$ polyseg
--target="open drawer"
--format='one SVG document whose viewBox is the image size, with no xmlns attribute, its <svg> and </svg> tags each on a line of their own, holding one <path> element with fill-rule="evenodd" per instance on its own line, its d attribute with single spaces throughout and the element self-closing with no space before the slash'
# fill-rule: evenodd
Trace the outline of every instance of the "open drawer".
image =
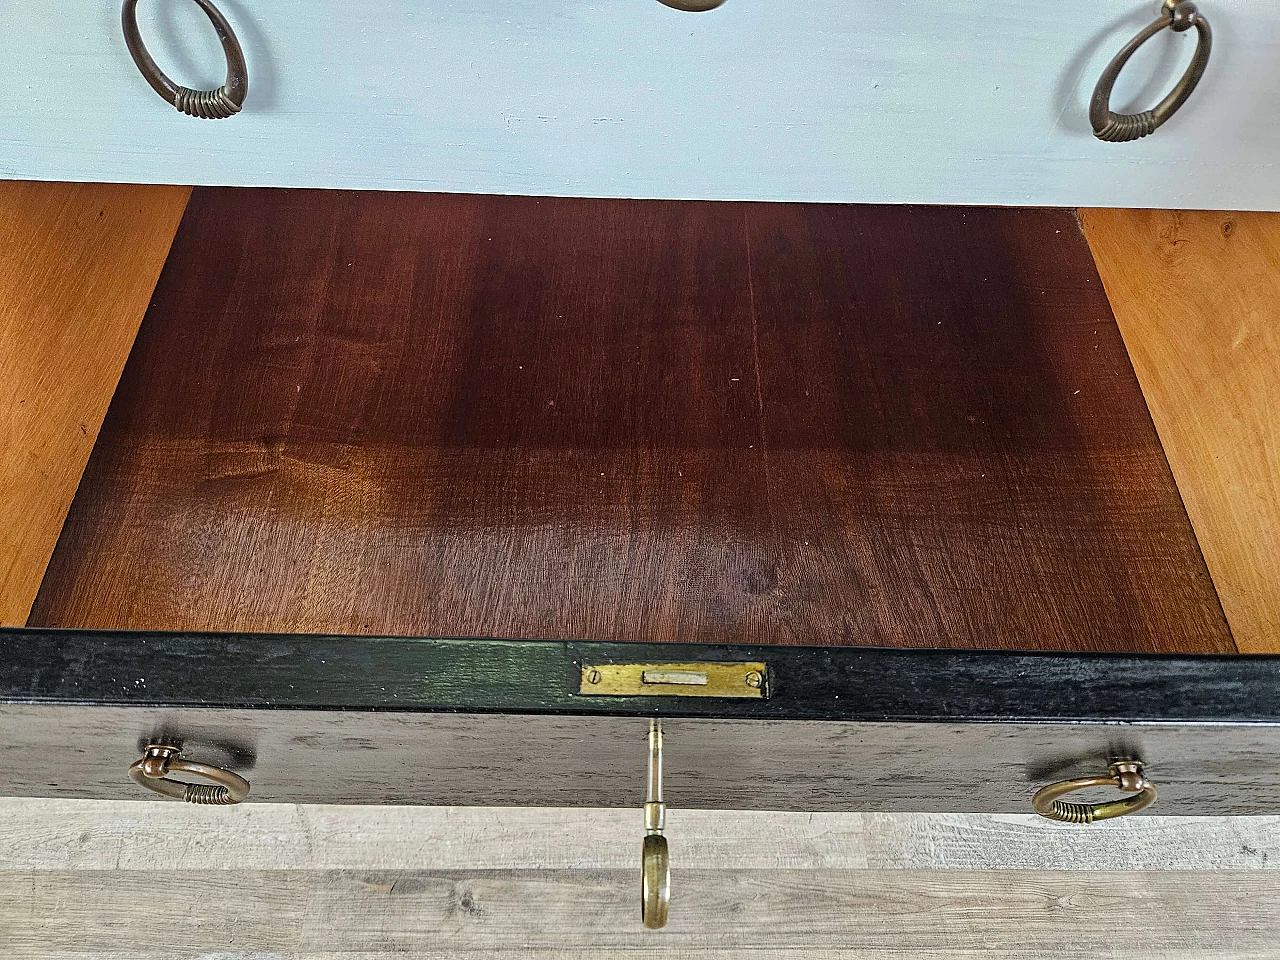
<svg viewBox="0 0 1280 960">
<path fill-rule="evenodd" d="M 153 743 L 251 780 L 250 799 L 374 803 L 640 805 L 650 717 L 663 720 L 668 800 L 698 807 L 1027 812 L 1038 788 L 1138 761 L 1167 814 L 1272 812 L 1280 800 L 1280 658 L 1238 654 L 1084 239 L 1072 213 L 1052 210 L 847 207 L 221 189 L 195 190 L 28 621 L 0 634 L 0 794 L 141 798 L 128 770 Z"/>
</svg>

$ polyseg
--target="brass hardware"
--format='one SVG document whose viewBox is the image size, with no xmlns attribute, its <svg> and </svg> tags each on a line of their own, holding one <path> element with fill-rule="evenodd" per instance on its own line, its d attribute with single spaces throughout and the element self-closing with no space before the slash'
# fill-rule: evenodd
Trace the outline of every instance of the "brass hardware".
<svg viewBox="0 0 1280 960">
<path fill-rule="evenodd" d="M 135 63 L 145 79 L 158 94 L 182 113 L 204 119 L 225 119 L 240 112 L 248 90 L 248 73 L 244 54 L 229 22 L 210 0 L 193 0 L 205 13 L 213 25 L 221 43 L 227 63 L 227 72 L 224 84 L 215 90 L 196 90 L 174 83 L 157 65 L 144 44 L 138 28 L 136 9 L 138 0 L 124 0 L 122 11 L 122 25 L 126 44 Z"/>
<path fill-rule="evenodd" d="M 679 669 L 646 669 L 641 672 L 641 682 L 646 685 L 665 684 L 671 684 L 691 686 L 706 686 L 709 682 L 708 673 L 704 671 Z"/>
<path fill-rule="evenodd" d="M 722 4 L 726 0 L 658 0 L 663 4 L 675 9 L 688 12 L 704 12 L 714 9 Z"/>
<path fill-rule="evenodd" d="M 129 767 L 129 778 L 141 786 L 163 795 L 191 803 L 207 805 L 231 805 L 243 801 L 250 792 L 250 783 L 234 773 L 212 765 L 181 759 L 179 747 L 161 744 L 148 744 L 142 758 Z M 191 774 L 212 781 L 212 785 L 187 783 L 167 778 L 167 774 L 176 772 Z"/>
<path fill-rule="evenodd" d="M 1208 22 L 1191 0 L 1164 0 L 1160 17 L 1134 37 L 1111 61 L 1104 70 L 1095 88 L 1090 102 L 1089 117 L 1095 136 L 1107 142 L 1125 142 L 1135 140 L 1151 134 L 1172 116 L 1190 96 L 1202 77 L 1209 61 L 1212 43 L 1212 33 Z M 1198 34 L 1197 45 L 1191 63 L 1171 92 L 1152 109 L 1135 114 L 1116 114 L 1110 110 L 1110 99 L 1114 83 L 1129 59 L 1141 45 L 1167 27 L 1176 32 L 1183 32 L 1194 26 Z"/>
<path fill-rule="evenodd" d="M 1036 813 L 1051 820 L 1085 824 L 1134 813 L 1152 804 L 1157 796 L 1156 786 L 1145 778 L 1142 765 L 1139 761 L 1126 760 L 1110 762 L 1106 777 L 1087 777 L 1058 782 L 1041 788 L 1032 798 L 1032 806 Z M 1081 789 L 1111 786 L 1134 795 L 1120 800 L 1094 804 L 1063 801 L 1057 798 Z"/>
<path fill-rule="evenodd" d="M 585 695 L 714 697 L 723 698 L 767 698 L 767 669 L 763 662 L 702 662 L 698 663 L 591 664 L 582 666 L 580 693 Z"/>
<path fill-rule="evenodd" d="M 649 749 L 644 817 L 645 835 L 642 848 L 642 919 L 645 926 L 652 929 L 660 929 L 666 925 L 669 912 L 670 887 L 669 854 L 667 840 L 663 835 L 666 806 L 663 800 L 662 771 L 663 737 L 660 720 L 650 720 Z"/>
</svg>

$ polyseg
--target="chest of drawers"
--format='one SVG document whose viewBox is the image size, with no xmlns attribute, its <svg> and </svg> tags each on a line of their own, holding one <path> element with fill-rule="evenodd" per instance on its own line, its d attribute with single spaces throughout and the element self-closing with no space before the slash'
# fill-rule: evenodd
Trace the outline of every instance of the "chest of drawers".
<svg viewBox="0 0 1280 960">
<path fill-rule="evenodd" d="M 13 537 L 0 640 L 0 793 L 60 797 L 142 797 L 141 785 L 193 801 L 638 805 L 664 788 L 670 802 L 709 808 L 1030 812 L 1080 822 L 1156 806 L 1161 814 L 1272 813 L 1280 796 L 1279 673 L 1266 602 L 1277 511 L 1264 411 L 1274 338 L 1264 295 L 1268 232 L 1251 234 L 1248 258 L 1218 248 L 1207 301 L 1170 280 L 1187 316 L 1240 315 L 1229 348 L 1200 333 L 1232 378 L 1223 423 L 1251 484 L 1218 483 L 1231 509 L 1174 482 L 1161 437 L 1188 451 L 1215 449 L 1185 396 L 1157 409 L 1159 436 L 1115 319 L 1165 311 L 1161 282 L 1132 282 L 1108 246 L 1107 295 L 1076 216 L 1060 204 L 1276 208 L 1273 127 L 1250 122 L 1264 90 L 1277 16 L 1252 4 L 1215 3 L 1213 67 L 1173 120 L 1136 144 L 1095 138 L 1080 100 L 1117 44 L 1151 19 L 1091 3 L 1071 19 L 1012 0 L 990 9 L 732 1 L 696 17 L 650 3 L 475 8 L 441 4 L 225 8 L 251 78 L 218 123 L 186 118 L 156 98 L 98 8 L 70 3 L 85 32 L 27 14 L 34 83 L 3 94 L 7 177 L 214 184 L 194 189 L 75 497 L 54 549 Z M 48 513 L 47 462 L 90 437 L 98 418 L 62 404 L 68 430 L 38 444 L 13 430 L 9 515 Z M 140 278 L 161 260 L 103 244 L 69 251 L 53 288 L 85 286 L 84 303 L 151 286 L 107 282 L 113 257 Z M 28 399 L 57 395 L 58 367 L 32 358 L 37 327 L 9 306 L 17 425 Z M 1165 29 L 1137 55 L 1110 102 L 1148 98 L 1192 42 Z M 181 5 L 139 18 L 150 51 L 199 80 Z M 76 333 L 84 311 L 68 306 L 66 342 L 50 341 L 69 378 L 127 344 Z M 1152 247 L 1163 270 L 1186 271 L 1177 216 Z M 52 281 L 21 249 L 8 267 L 15 291 Z M 82 187 L 67 235 L 105 237 Z M 1121 805 L 1059 799 L 1091 781 L 1120 787 Z M 1205 516 L 1229 516 L 1233 547 L 1200 543 Z M 192 791 L 161 777 L 183 771 L 213 780 Z M 1207 230 L 1229 246 L 1236 221 L 1223 215 Z M 35 557 L 38 595 L 12 573 Z M 1145 385 L 1160 363 L 1136 353 Z"/>
</svg>

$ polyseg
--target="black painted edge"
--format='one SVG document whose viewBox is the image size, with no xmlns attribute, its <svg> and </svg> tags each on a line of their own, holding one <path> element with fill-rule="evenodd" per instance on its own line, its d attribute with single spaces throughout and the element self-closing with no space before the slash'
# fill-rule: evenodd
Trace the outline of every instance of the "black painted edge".
<svg viewBox="0 0 1280 960">
<path fill-rule="evenodd" d="M 143 707 L 556 714 L 912 722 L 1280 723 L 1280 656 L 1201 656 L 1023 653 L 869 648 L 220 633 L 186 633 L 0 628 L 0 702 Z M 769 698 L 726 700 L 671 697 L 593 697 L 578 694 L 582 663 L 686 661 L 766 661 L 769 675 Z"/>
</svg>

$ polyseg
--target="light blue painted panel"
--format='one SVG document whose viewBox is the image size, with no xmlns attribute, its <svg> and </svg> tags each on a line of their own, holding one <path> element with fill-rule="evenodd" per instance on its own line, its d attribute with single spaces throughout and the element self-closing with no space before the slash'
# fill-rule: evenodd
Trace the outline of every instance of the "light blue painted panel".
<svg viewBox="0 0 1280 960">
<path fill-rule="evenodd" d="M 1258 0 L 1202 0 L 1215 30 L 1215 50 L 1206 79 L 1184 110 L 1151 138 L 1131 144 L 1104 144 L 1091 137 L 1084 112 L 1100 68 L 1127 38 L 1156 15 L 1154 2 L 991 0 L 729 0 L 713 13 L 685 14 L 645 0 L 220 0 L 251 60 L 250 94 L 243 114 L 223 122 L 198 121 L 178 114 L 152 93 L 132 64 L 120 35 L 118 0 L 64 0 L 56 5 L 12 2 L 0 40 L 0 176 L 13 178 L 372 188 L 598 196 L 1280 209 L 1280 54 L 1280 4 Z M 140 18 L 158 59 L 181 83 L 214 86 L 221 80 L 220 52 L 206 20 L 185 0 L 142 0 Z M 1189 58 L 1194 36 L 1165 32 L 1133 61 L 1116 97 L 1151 105 Z"/>
</svg>

